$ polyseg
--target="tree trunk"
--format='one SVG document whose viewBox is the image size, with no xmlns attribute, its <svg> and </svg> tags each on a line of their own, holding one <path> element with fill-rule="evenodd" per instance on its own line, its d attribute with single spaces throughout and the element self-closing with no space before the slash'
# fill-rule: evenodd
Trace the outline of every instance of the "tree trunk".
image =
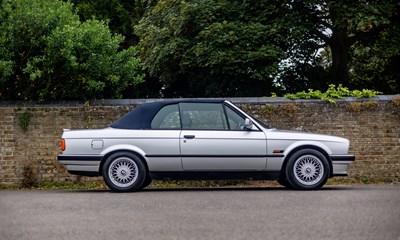
<svg viewBox="0 0 400 240">
<path fill-rule="evenodd" d="M 348 38 L 346 32 L 342 30 L 337 28 L 332 28 L 332 35 L 329 44 L 331 49 L 332 55 L 332 65 L 330 74 L 331 76 L 330 83 L 348 85 L 349 73 L 349 57 L 348 50 L 349 52 L 349 47 L 347 43 Z"/>
</svg>

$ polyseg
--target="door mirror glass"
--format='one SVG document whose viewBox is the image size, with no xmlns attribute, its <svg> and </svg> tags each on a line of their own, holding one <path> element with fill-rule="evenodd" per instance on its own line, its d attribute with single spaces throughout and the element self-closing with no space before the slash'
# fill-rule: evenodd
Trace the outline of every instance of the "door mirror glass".
<svg viewBox="0 0 400 240">
<path fill-rule="evenodd" d="M 253 124 L 251 120 L 247 118 L 245 120 L 245 129 L 250 130 L 253 128 Z"/>
</svg>

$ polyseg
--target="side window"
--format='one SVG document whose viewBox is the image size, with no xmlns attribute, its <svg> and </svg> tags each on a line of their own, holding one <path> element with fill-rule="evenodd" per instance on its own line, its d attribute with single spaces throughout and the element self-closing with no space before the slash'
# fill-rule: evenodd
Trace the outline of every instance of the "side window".
<svg viewBox="0 0 400 240">
<path fill-rule="evenodd" d="M 180 106 L 182 118 L 182 128 L 185 129 L 213 130 L 224 130 L 228 129 L 228 127 L 225 116 L 224 110 L 222 104 L 216 103 L 180 103 Z"/>
<path fill-rule="evenodd" d="M 245 126 L 245 118 L 244 118 L 240 115 L 234 111 L 230 108 L 229 107 L 225 107 L 228 120 L 229 124 L 231 130 L 244 130 Z"/>
<path fill-rule="evenodd" d="M 175 105 L 169 105 L 165 106 L 156 114 L 151 123 L 151 128 L 154 129 L 179 129 L 181 128 L 180 121 L 179 108 L 177 104 L 173 104 Z"/>
</svg>

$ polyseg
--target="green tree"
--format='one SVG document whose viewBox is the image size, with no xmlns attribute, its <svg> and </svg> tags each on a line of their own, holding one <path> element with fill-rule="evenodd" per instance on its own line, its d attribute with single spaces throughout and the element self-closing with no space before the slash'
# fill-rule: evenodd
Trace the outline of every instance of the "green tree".
<svg viewBox="0 0 400 240">
<path fill-rule="evenodd" d="M 373 87 L 373 88 L 385 93 L 400 93 L 400 44 L 400 22 L 398 16 L 400 8 L 400 2 L 399 2 L 395 11 L 395 14 L 391 13 L 386 19 L 388 23 L 384 26 L 381 26 L 379 30 L 375 30 L 375 36 L 367 38 L 354 44 L 350 50 L 350 56 L 352 60 L 350 64 L 350 84 L 358 88 Z M 373 22 L 368 22 L 367 29 L 376 27 Z"/>
<path fill-rule="evenodd" d="M 121 91 L 128 87 L 132 87 L 143 80 L 143 76 L 140 72 L 140 64 L 133 47 L 120 51 L 119 44 L 123 40 L 122 36 L 112 34 L 104 22 L 91 20 L 81 23 L 77 14 L 73 12 L 72 4 L 54 0 L 4 0 L 1 5 L 0 16 L 0 99 L 25 99 L 42 101 L 52 99 L 113 98 L 121 97 Z"/>
<path fill-rule="evenodd" d="M 136 46 L 139 40 L 139 39 L 134 33 L 133 28 L 143 16 L 145 9 L 153 7 L 156 4 L 157 0 L 134 0 L 130 1 L 122 0 L 71 0 L 80 17 L 81 21 L 90 20 L 94 18 L 100 20 L 106 21 L 110 29 L 114 33 L 120 34 L 124 37 L 124 41 L 120 44 L 122 48 L 127 48 L 131 46 Z M 123 97 L 128 98 L 159 97 L 160 91 L 162 85 L 157 77 L 153 77 L 145 76 L 145 81 L 142 82 L 135 87 L 128 87 L 121 92 Z"/>
<path fill-rule="evenodd" d="M 329 83 L 355 86 L 360 88 L 369 87 L 373 84 L 374 88 L 387 93 L 399 91 L 399 86 L 394 83 L 395 75 L 398 79 L 398 73 L 393 67 L 399 56 L 399 28 L 398 15 L 400 3 L 395 0 L 364 0 L 350 1 L 306 0 L 304 1 L 293 1 L 288 5 L 292 12 L 300 21 L 295 23 L 297 28 L 302 28 L 306 30 L 302 38 L 295 39 L 293 46 L 287 55 L 292 62 L 282 72 L 280 80 L 282 85 L 289 89 L 293 88 L 310 87 L 320 89 L 326 87 Z M 320 54 L 323 47 L 325 51 Z"/>
<path fill-rule="evenodd" d="M 160 0 L 154 7 L 149 8 L 134 30 L 140 39 L 139 46 L 144 67 L 152 77 L 159 78 L 164 86 L 164 96 L 187 96 L 206 97 L 243 96 L 263 96 L 274 90 L 273 77 L 279 63 L 288 47 L 287 37 L 299 33 L 288 24 L 290 20 L 284 7 L 285 3 L 280 1 L 213 1 L 209 0 L 197 1 Z"/>
<path fill-rule="evenodd" d="M 133 28 L 138 22 L 142 17 L 144 13 L 144 0 L 134 0 L 130 1 L 122 0 L 71 0 L 81 19 L 83 21 L 89 20 L 94 18 L 98 20 L 102 20 L 108 22 L 108 25 L 112 32 L 120 34 L 125 37 L 123 45 L 125 47 L 133 46 L 138 43 L 138 38 L 134 35 Z"/>
</svg>

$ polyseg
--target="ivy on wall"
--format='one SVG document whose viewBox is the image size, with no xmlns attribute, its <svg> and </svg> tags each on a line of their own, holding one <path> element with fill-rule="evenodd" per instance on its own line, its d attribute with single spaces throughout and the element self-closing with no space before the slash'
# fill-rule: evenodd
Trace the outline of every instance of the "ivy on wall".
<svg viewBox="0 0 400 240">
<path fill-rule="evenodd" d="M 21 114 L 19 118 L 19 125 L 23 131 L 24 132 L 26 132 L 28 130 L 29 122 L 30 124 L 31 114 L 29 112 L 25 112 Z"/>
</svg>

